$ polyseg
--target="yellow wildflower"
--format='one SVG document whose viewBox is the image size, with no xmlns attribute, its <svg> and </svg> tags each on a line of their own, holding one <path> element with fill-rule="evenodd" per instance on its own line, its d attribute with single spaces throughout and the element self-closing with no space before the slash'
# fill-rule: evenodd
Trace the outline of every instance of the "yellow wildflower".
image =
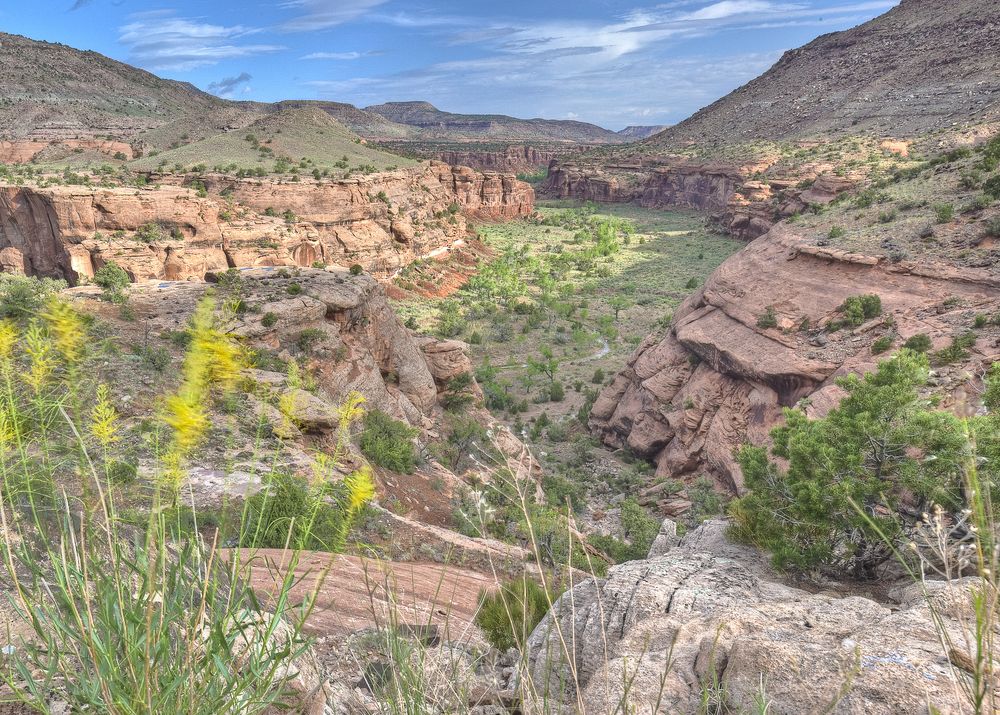
<svg viewBox="0 0 1000 715">
<path fill-rule="evenodd" d="M 196 447 L 209 428 L 209 420 L 202 403 L 191 395 L 178 395 L 171 396 L 166 400 L 164 420 L 173 430 L 173 440 L 176 453 L 181 457 L 185 456 Z"/>
<path fill-rule="evenodd" d="M 353 423 L 360 419 L 364 414 L 364 410 L 363 406 L 366 400 L 362 394 L 356 391 L 352 391 L 338 408 L 339 426 L 340 430 L 345 430 Z"/>
<path fill-rule="evenodd" d="M 0 407 L 0 451 L 6 451 L 17 439 L 17 427 L 15 421 L 16 419 L 6 408 Z"/>
<path fill-rule="evenodd" d="M 347 476 L 344 482 L 348 492 L 347 507 L 350 513 L 355 513 L 375 496 L 375 487 L 370 467 L 365 466 Z"/>
<path fill-rule="evenodd" d="M 91 412 L 90 432 L 104 448 L 119 440 L 117 422 L 118 415 L 110 399 L 108 385 L 102 384 L 98 386 L 95 404 Z"/>
<path fill-rule="evenodd" d="M 18 342 L 19 336 L 19 332 L 14 322 L 9 320 L 2 320 L 0 323 L 0 360 L 6 362 L 12 357 L 14 348 Z"/>
<path fill-rule="evenodd" d="M 52 353 L 52 348 L 50 340 L 37 322 L 33 322 L 26 331 L 24 340 L 26 345 L 25 350 L 31 360 L 28 372 L 24 377 L 25 381 L 37 394 L 52 375 L 55 368 L 55 363 Z"/>
<path fill-rule="evenodd" d="M 237 382 L 243 365 L 240 347 L 236 342 L 216 328 L 214 315 L 215 301 L 207 296 L 199 302 L 191 321 L 191 342 L 184 360 L 181 385 L 175 394 L 167 398 L 163 410 L 163 420 L 173 431 L 172 443 L 165 457 L 168 484 L 179 487 L 182 477 L 181 463 L 205 436 L 210 426 L 207 407 L 213 388 L 231 389 Z"/>
<path fill-rule="evenodd" d="M 69 304 L 53 296 L 49 299 L 41 316 L 47 325 L 56 347 L 66 361 L 71 364 L 78 362 L 82 357 L 87 338 L 87 330 L 82 318 Z"/>
</svg>

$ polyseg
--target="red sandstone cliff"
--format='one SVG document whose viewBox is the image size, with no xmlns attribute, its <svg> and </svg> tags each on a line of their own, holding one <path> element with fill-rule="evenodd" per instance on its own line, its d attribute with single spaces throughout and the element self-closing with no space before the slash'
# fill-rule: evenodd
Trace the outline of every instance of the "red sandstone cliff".
<svg viewBox="0 0 1000 715">
<path fill-rule="evenodd" d="M 968 329 L 975 314 L 992 314 L 1000 308 L 1000 279 L 986 271 L 915 262 L 890 263 L 884 257 L 855 255 L 802 243 L 787 225 L 780 224 L 726 261 L 678 310 L 668 335 L 648 337 L 631 357 L 625 369 L 601 393 L 590 416 L 590 426 L 609 446 L 626 447 L 656 463 L 658 476 L 683 478 L 705 473 L 735 492 L 743 485 L 734 452 L 743 442 L 765 443 L 770 429 L 781 419 L 781 409 L 807 397 L 811 414 L 820 414 L 838 402 L 841 393 L 832 380 L 841 374 L 871 370 L 879 359 L 871 353 L 871 343 L 882 335 L 892 335 L 895 347 L 919 332 L 933 337 L 935 350 L 949 345 L 952 336 Z M 947 401 L 973 403 L 982 370 L 1000 357 L 1000 329 L 981 330 L 970 360 L 959 366 L 940 369 L 935 378 Z M 848 296 L 877 293 L 883 303 L 883 316 L 859 327 L 828 333 L 824 328 Z M 776 312 L 778 328 L 763 329 L 756 322 L 770 306 Z M 657 486 L 644 495 L 650 503 L 661 499 Z"/>
<path fill-rule="evenodd" d="M 387 275 L 414 260 L 453 245 L 467 234 L 467 216 L 481 220 L 505 220 L 532 213 L 534 196 L 531 186 L 508 175 L 480 173 L 431 161 L 418 167 L 334 182 L 277 182 L 216 176 L 202 177 L 210 196 L 200 199 L 193 190 L 176 185 L 145 189 L 112 188 L 0 186 L 0 269 L 76 280 L 80 276 L 90 276 L 107 261 L 115 260 L 137 280 L 202 278 L 206 272 L 233 266 L 276 265 L 311 266 L 314 262 L 362 265 L 377 275 Z M 157 238 L 144 243 L 136 232 L 150 224 L 157 226 Z"/>
</svg>

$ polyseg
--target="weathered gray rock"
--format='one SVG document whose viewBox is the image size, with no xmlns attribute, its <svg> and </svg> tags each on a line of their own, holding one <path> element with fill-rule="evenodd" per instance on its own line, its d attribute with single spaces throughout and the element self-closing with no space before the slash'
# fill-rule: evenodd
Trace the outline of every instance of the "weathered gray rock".
<svg viewBox="0 0 1000 715">
<path fill-rule="evenodd" d="M 546 696 L 566 703 L 566 712 L 613 713 L 624 699 L 635 712 L 696 713 L 706 688 L 731 712 L 752 712 L 762 691 L 770 705 L 769 713 L 927 713 L 931 705 L 940 713 L 958 713 L 952 672 L 942 652 L 931 613 L 918 589 L 903 589 L 892 608 L 865 598 L 813 594 L 779 583 L 759 554 L 724 539 L 724 522 L 708 522 L 665 551 L 653 548 L 654 558 L 615 566 L 604 580 L 587 580 L 562 597 L 529 638 L 526 677 L 521 688 L 535 691 L 526 698 L 538 704 Z M 968 582 L 959 581 L 934 586 L 947 627 L 959 644 L 959 616 L 968 609 Z"/>
</svg>

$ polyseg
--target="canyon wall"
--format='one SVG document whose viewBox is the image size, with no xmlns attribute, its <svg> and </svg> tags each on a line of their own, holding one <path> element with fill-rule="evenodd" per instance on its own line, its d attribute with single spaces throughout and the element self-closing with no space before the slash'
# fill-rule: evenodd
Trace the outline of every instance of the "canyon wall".
<svg viewBox="0 0 1000 715">
<path fill-rule="evenodd" d="M 794 175 L 770 177 L 766 180 L 752 178 L 771 166 L 768 162 L 745 164 L 717 162 L 694 162 L 687 160 L 649 162 L 611 162 L 601 166 L 554 160 L 550 164 L 547 178 L 540 190 L 544 196 L 607 203 L 634 202 L 649 209 L 686 208 L 704 212 L 724 231 L 736 238 L 749 241 L 766 233 L 777 221 L 805 210 L 812 204 L 826 205 L 856 185 L 856 178 L 838 176 L 828 170 L 803 169 Z"/>
<path fill-rule="evenodd" d="M 498 150 L 479 149 L 472 145 L 467 148 L 441 150 L 432 152 L 434 158 L 452 165 L 468 166 L 479 170 L 521 173 L 533 173 L 546 166 L 554 159 L 567 153 L 565 149 L 538 148 L 526 145 L 510 146 Z M 582 146 L 572 151 L 583 151 Z"/>
<path fill-rule="evenodd" d="M 837 403 L 844 392 L 833 383 L 839 375 L 872 371 L 878 362 L 870 347 L 879 336 L 890 336 L 896 346 L 919 332 L 931 336 L 936 350 L 948 346 L 953 336 L 970 328 L 975 314 L 994 314 L 1000 307 L 1000 279 L 984 270 L 956 268 L 922 261 L 893 263 L 882 256 L 865 256 L 804 244 L 786 224 L 779 224 L 722 264 L 701 289 L 680 305 L 668 334 L 648 337 L 631 357 L 625 369 L 601 392 L 588 420 L 592 431 L 611 447 L 625 447 L 656 464 L 658 476 L 683 479 L 705 474 L 733 493 L 742 489 L 742 476 L 733 454 L 743 443 L 764 443 L 786 408 L 805 398 L 809 414 L 820 415 Z M 937 370 L 935 380 L 946 406 L 973 402 L 984 369 L 1000 357 L 1000 330 L 980 331 L 969 362 Z M 830 321 L 843 317 L 837 310 L 850 295 L 879 294 L 884 315 L 854 329 L 827 330 Z M 643 494 L 644 501 L 670 512 L 675 506 L 667 486 L 661 481 Z M 757 322 L 771 308 L 778 326 L 764 329 Z"/>
<path fill-rule="evenodd" d="M 59 277 L 75 282 L 113 260 L 126 269 L 134 280 L 200 278 L 210 271 L 239 266 L 310 266 L 316 263 L 350 265 L 357 263 L 377 276 L 387 276 L 412 261 L 453 246 L 468 234 L 467 220 L 507 220 L 531 214 L 535 195 L 530 185 L 504 174 L 486 174 L 430 161 L 417 167 L 333 182 L 280 182 L 213 175 L 198 177 L 208 192 L 205 197 L 182 185 L 192 177 L 153 176 L 151 189 L 118 188 L 0 186 L 0 269 L 34 275 Z"/>
</svg>

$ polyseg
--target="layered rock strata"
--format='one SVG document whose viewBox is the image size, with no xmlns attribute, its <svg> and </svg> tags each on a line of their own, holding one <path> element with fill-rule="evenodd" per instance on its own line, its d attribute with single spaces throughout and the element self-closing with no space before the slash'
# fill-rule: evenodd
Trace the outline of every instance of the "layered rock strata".
<svg viewBox="0 0 1000 715">
<path fill-rule="evenodd" d="M 948 346 L 955 335 L 967 331 L 978 313 L 992 314 L 1000 308 L 1000 277 L 987 271 L 930 265 L 924 262 L 892 262 L 881 256 L 864 256 L 806 244 L 786 224 L 780 224 L 723 263 L 701 289 L 688 298 L 676 312 L 668 334 L 649 336 L 630 358 L 625 369 L 600 394 L 590 415 L 590 428 L 608 445 L 629 450 L 656 463 L 658 476 L 685 479 L 706 473 L 731 492 L 739 492 L 743 479 L 733 453 L 744 443 L 763 444 L 785 408 L 807 398 L 812 413 L 819 414 L 837 403 L 840 393 L 833 380 L 842 374 L 873 370 L 878 359 L 870 347 L 876 338 L 888 335 L 895 347 L 919 332 L 930 336 L 936 350 Z M 974 401 L 982 368 L 1000 357 L 999 331 L 991 327 L 979 331 L 969 359 L 958 368 L 943 369 L 936 379 L 948 401 Z M 880 295 L 883 315 L 856 328 L 829 331 L 830 323 L 844 318 L 838 310 L 847 297 L 864 294 Z M 654 504 L 668 496 L 661 484 L 643 494 L 647 503 Z"/>
<path fill-rule="evenodd" d="M 207 272 L 238 266 L 309 266 L 316 264 L 358 265 L 379 276 L 387 276 L 416 259 L 448 249 L 468 235 L 467 218 L 503 221 L 532 213 L 534 196 L 531 186 L 505 174 L 486 174 L 431 161 L 419 167 L 334 182 L 278 182 L 211 175 L 197 178 L 209 195 L 169 183 L 184 181 L 178 177 L 152 177 L 155 189 L 0 186 L 0 265 L 5 271 L 64 278 L 74 283 L 113 260 L 127 270 L 133 280 L 202 278 Z"/>
</svg>

